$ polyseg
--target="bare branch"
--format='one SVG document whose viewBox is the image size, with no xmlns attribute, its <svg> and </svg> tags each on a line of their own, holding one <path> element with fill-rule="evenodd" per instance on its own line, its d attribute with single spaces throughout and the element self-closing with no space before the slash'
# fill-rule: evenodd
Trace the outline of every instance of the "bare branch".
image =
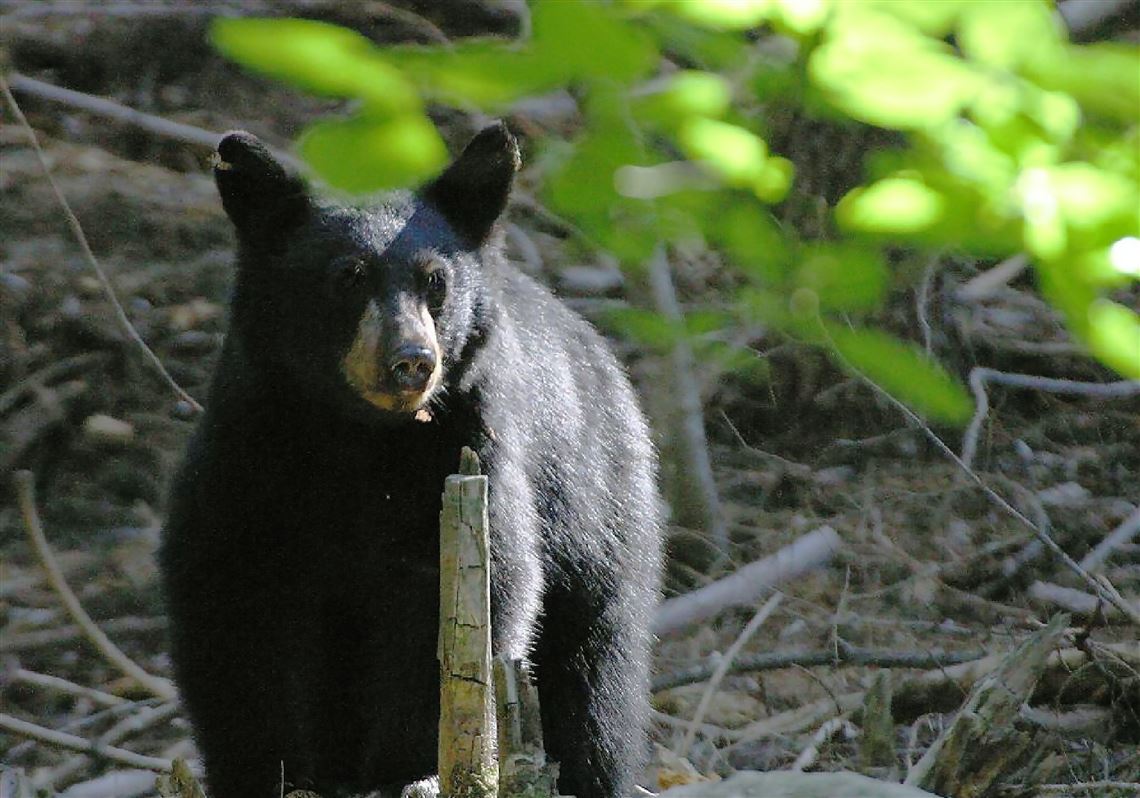
<svg viewBox="0 0 1140 798">
<path fill-rule="evenodd" d="M 50 584 L 73 619 L 83 630 L 86 637 L 105 658 L 153 694 L 167 700 L 175 699 L 178 693 L 168 680 L 147 673 L 116 646 L 88 615 L 69 586 L 45 536 L 35 503 L 34 486 L 34 477 L 30 471 L 17 471 L 13 478 L 18 502 L 26 530 L 41 561 Z"/>
<path fill-rule="evenodd" d="M 1130 541 L 1140 533 L 1140 507 L 1139 507 L 1080 561 L 1080 565 L 1091 573 L 1098 570 L 1115 549 Z"/>
<path fill-rule="evenodd" d="M 972 467 L 981 426 L 989 410 L 988 396 L 985 390 L 985 383 L 992 383 L 1047 392 L 1108 399 L 1123 398 L 1140 395 L 1140 381 L 1125 380 L 1108 383 L 1093 383 L 1005 372 L 983 367 L 975 367 L 970 372 L 969 383 L 976 399 L 976 409 L 964 435 L 961 459 L 967 468 Z"/>
<path fill-rule="evenodd" d="M 202 406 L 176 382 L 143 339 L 129 319 L 110 282 L 91 249 L 80 224 L 53 176 L 45 155 L 32 128 L 24 115 L 10 89 L 7 80 L 0 74 L 0 88 L 11 111 L 19 124 L 23 128 L 54 194 L 68 222 L 70 228 L 87 262 L 95 274 L 109 302 L 120 325 L 130 340 L 134 342 L 147 361 L 174 392 L 195 411 L 202 412 Z"/>
<path fill-rule="evenodd" d="M 777 608 L 783 596 L 778 592 L 773 594 L 748 622 L 721 659 L 706 686 L 679 748 L 675 751 L 679 757 L 685 757 L 695 739 L 697 728 L 701 725 L 721 682 L 741 649 Z"/>
<path fill-rule="evenodd" d="M 22 668 L 17 668 L 10 676 L 11 681 L 46 689 L 52 690 L 87 699 L 96 704 L 109 707 L 127 703 L 127 699 L 96 689 L 87 687 L 53 675 L 39 673 Z"/>
<path fill-rule="evenodd" d="M 840 547 L 842 541 L 831 526 L 822 526 L 766 558 L 746 565 L 729 575 L 694 591 L 663 602 L 657 613 L 654 629 L 658 635 L 665 635 L 679 630 L 687 625 L 709 619 L 729 607 L 749 605 L 776 586 L 797 577 L 826 563 Z"/>
<path fill-rule="evenodd" d="M 137 767 L 160 772 L 168 772 L 172 766 L 172 760 L 142 755 L 113 746 L 101 746 L 78 736 L 49 729 L 0 712 L 0 728 L 17 735 L 53 745 L 65 749 L 102 757 L 133 767 Z"/>
<path fill-rule="evenodd" d="M 1033 522 L 993 489 L 961 458 L 911 409 L 879 385 L 840 354 L 820 318 L 818 326 L 829 343 L 833 354 L 850 372 L 857 375 L 895 407 L 913 424 L 924 433 L 931 442 L 950 459 L 999 507 L 1024 525 L 1063 563 L 1093 589 L 1100 597 L 1120 610 L 1134 624 L 1140 626 L 1140 613 L 1123 599 L 1111 584 L 1092 576 L 1065 552 L 1048 533 Z"/>
<path fill-rule="evenodd" d="M 927 652 L 914 652 L 865 649 L 842 644 L 836 650 L 832 649 L 794 652 L 774 652 L 735 658 L 727 673 L 746 673 L 780 669 L 797 666 L 802 667 L 838 666 L 843 665 L 891 668 L 932 669 L 977 660 L 986 655 L 980 650 L 946 652 L 938 650 Z M 699 664 L 676 672 L 660 675 L 653 681 L 652 688 L 654 692 L 703 681 L 716 671 L 718 664 Z"/>
</svg>

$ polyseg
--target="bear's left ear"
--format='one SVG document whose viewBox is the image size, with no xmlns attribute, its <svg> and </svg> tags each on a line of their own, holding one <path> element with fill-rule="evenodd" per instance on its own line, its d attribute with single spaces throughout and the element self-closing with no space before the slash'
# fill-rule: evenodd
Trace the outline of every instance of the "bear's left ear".
<svg viewBox="0 0 1140 798">
<path fill-rule="evenodd" d="M 254 246 L 272 246 L 282 240 L 286 232 L 295 228 L 310 207 L 309 191 L 301 178 L 288 172 L 261 141 L 251 134 L 243 131 L 235 131 L 227 134 L 218 145 L 214 161 L 214 176 L 225 211 L 233 223 L 242 242 Z"/>
<path fill-rule="evenodd" d="M 421 190 L 422 197 L 440 211 L 454 229 L 475 245 L 483 244 L 489 234 L 493 225 L 505 208 L 515 172 L 520 168 L 521 160 L 517 141 L 501 121 L 484 129 L 475 136 L 462 153 L 444 172 Z"/>
</svg>

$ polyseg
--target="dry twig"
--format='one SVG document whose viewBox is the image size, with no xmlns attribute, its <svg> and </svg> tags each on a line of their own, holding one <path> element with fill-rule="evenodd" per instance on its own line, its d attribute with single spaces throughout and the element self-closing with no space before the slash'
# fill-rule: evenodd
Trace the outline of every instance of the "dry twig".
<svg viewBox="0 0 1140 798">
<path fill-rule="evenodd" d="M 841 541 L 834 529 L 825 525 L 804 536 L 768 557 L 746 565 L 729 575 L 694 591 L 665 601 L 659 608 L 653 630 L 660 636 L 680 630 L 687 625 L 709 619 L 729 607 L 749 605 L 777 585 L 798 577 L 826 563 L 840 547 Z"/>
<path fill-rule="evenodd" d="M 34 478 L 30 471 L 19 471 L 13 477 L 18 502 L 26 530 L 41 561 L 49 582 L 72 618 L 83 630 L 86 637 L 105 658 L 153 694 L 165 700 L 171 700 L 177 698 L 177 691 L 169 681 L 146 672 L 115 645 L 88 615 L 69 586 L 44 534 L 35 503 Z"/>
<path fill-rule="evenodd" d="M 132 324 L 111 283 L 92 251 L 80 223 L 55 180 L 34 130 L 28 122 L 14 96 L 5 77 L 0 74 L 0 90 L 3 94 L 10 110 L 19 124 L 23 128 L 44 173 L 86 261 L 93 271 L 114 311 L 117 320 L 130 340 L 134 342 L 145 359 L 175 393 L 195 411 L 202 412 L 202 406 L 175 381 Z"/>
<path fill-rule="evenodd" d="M 170 771 L 172 764 L 171 760 L 143 755 L 113 746 L 103 746 L 80 737 L 40 726 L 0 712 L 0 729 L 62 748 L 86 754 L 98 756 L 131 766 L 162 772 Z"/>
<path fill-rule="evenodd" d="M 818 319 L 818 326 L 829 343 L 836 358 L 852 373 L 858 376 L 896 408 L 913 424 L 924 433 L 933 444 L 948 457 L 999 507 L 1024 525 L 1063 563 L 1095 591 L 1100 597 L 1120 610 L 1134 624 L 1140 627 L 1140 612 L 1129 605 L 1119 594 L 1112 585 L 1091 575 L 1066 553 L 1047 532 L 1034 523 L 991 487 L 961 458 L 911 409 L 879 385 L 840 354 L 821 319 Z"/>
<path fill-rule="evenodd" d="M 961 459 L 967 468 L 972 467 L 981 426 L 989 410 L 988 396 L 985 389 L 986 382 L 1047 392 L 1110 399 L 1140 395 L 1140 381 L 1126 380 L 1109 383 L 1093 383 L 1004 372 L 984 367 L 974 367 L 970 372 L 968 380 L 976 400 L 976 409 L 964 435 Z"/>
<path fill-rule="evenodd" d="M 695 737 L 698 726 L 702 723 L 721 682 L 741 649 L 759 629 L 775 610 L 782 599 L 782 594 L 777 592 L 773 594 L 748 622 L 721 659 L 704 690 L 689 726 L 676 753 L 681 757 L 686 757 Z"/>
</svg>

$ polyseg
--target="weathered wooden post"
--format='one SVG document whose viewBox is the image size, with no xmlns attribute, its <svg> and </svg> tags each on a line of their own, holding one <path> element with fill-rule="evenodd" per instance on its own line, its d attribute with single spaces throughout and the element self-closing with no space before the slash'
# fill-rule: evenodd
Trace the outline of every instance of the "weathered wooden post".
<svg viewBox="0 0 1140 798">
<path fill-rule="evenodd" d="M 498 767 L 496 757 L 496 724 L 492 670 L 490 611 L 488 495 L 487 477 L 479 475 L 479 461 L 474 452 L 464 447 L 458 474 L 446 478 L 441 512 L 440 567 L 440 623 L 439 652 L 441 684 L 439 751 L 440 793 L 446 798 L 494 798 L 498 789 Z"/>
<path fill-rule="evenodd" d="M 537 690 L 523 662 L 499 657 L 494 660 L 494 676 L 498 725 L 500 781 L 499 798 L 550 798 L 557 795 L 557 765 L 548 762 L 545 756 Z"/>
</svg>

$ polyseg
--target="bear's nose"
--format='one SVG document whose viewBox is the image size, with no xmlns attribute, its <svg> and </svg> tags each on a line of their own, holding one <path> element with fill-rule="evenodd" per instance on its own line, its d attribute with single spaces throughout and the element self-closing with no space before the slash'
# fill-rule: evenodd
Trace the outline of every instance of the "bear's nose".
<svg viewBox="0 0 1140 798">
<path fill-rule="evenodd" d="M 397 384 L 401 390 L 412 391 L 420 391 L 427 385 L 436 366 L 435 355 L 431 349 L 421 344 L 405 344 L 396 350 L 390 363 L 390 369 Z"/>
</svg>

